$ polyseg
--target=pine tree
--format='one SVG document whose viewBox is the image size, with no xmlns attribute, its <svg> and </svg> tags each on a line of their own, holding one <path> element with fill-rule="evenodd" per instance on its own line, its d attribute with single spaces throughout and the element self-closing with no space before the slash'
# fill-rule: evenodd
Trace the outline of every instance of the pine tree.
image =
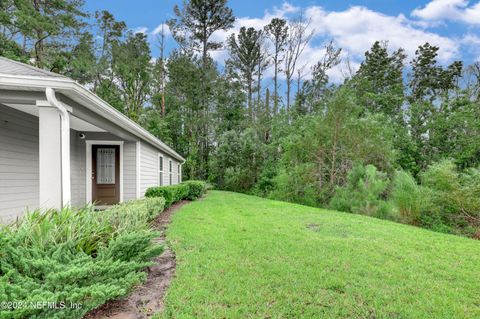
<svg viewBox="0 0 480 319">
<path fill-rule="evenodd" d="M 275 115 L 278 111 L 279 98 L 278 93 L 279 86 L 278 83 L 278 73 L 282 71 L 281 68 L 281 64 L 283 61 L 283 53 L 285 49 L 288 33 L 287 21 L 283 19 L 279 18 L 273 18 L 269 24 L 264 28 L 271 41 L 274 47 L 273 57 L 274 75 L 273 82 L 274 80 L 274 105 L 273 112 Z"/>
<path fill-rule="evenodd" d="M 146 39 L 146 35 L 142 33 L 130 34 L 125 42 L 115 45 L 113 49 L 113 71 L 118 88 L 122 95 L 122 99 L 124 103 L 124 113 L 134 120 L 138 120 L 143 105 L 146 101 L 149 93 L 151 77 L 151 66 L 150 62 L 151 58 L 150 49 Z"/>
<path fill-rule="evenodd" d="M 202 77 L 201 86 L 201 91 L 202 97 L 200 102 L 202 107 L 202 111 L 201 118 L 198 124 L 202 129 L 199 139 L 201 140 L 201 151 L 200 155 L 202 159 L 199 178 L 205 179 L 208 176 L 210 144 L 209 137 L 211 134 L 211 130 L 209 126 L 210 120 L 210 104 L 212 96 L 212 83 L 207 81 L 211 78 L 208 74 L 210 68 L 209 51 L 213 50 L 217 50 L 222 47 L 222 43 L 217 41 L 211 40 L 213 33 L 219 30 L 226 31 L 232 27 L 235 20 L 232 10 L 227 5 L 227 0 L 189 0 L 183 2 L 183 7 L 175 6 L 174 11 L 175 17 L 167 22 L 172 32 L 173 37 L 177 41 L 184 51 L 195 51 L 200 52 L 202 64 L 201 73 Z"/>
<path fill-rule="evenodd" d="M 389 54 L 388 49 L 388 43 L 376 41 L 370 50 L 365 53 L 365 59 L 362 63 L 355 77 L 353 82 L 356 88 L 358 100 L 366 110 L 372 113 L 382 112 L 399 123 L 403 123 L 403 113 L 401 108 L 404 101 L 404 94 L 403 75 L 404 63 L 406 56 L 403 49 L 399 49 Z"/>
<path fill-rule="evenodd" d="M 227 63 L 231 68 L 239 73 L 237 77 L 246 86 L 247 96 L 247 106 L 251 119 L 254 115 L 253 110 L 253 92 L 254 76 L 256 73 L 257 64 L 261 56 L 260 36 L 260 32 L 251 27 L 250 28 L 242 27 L 237 37 L 234 33 L 228 38 L 228 42 L 230 57 Z"/>
</svg>

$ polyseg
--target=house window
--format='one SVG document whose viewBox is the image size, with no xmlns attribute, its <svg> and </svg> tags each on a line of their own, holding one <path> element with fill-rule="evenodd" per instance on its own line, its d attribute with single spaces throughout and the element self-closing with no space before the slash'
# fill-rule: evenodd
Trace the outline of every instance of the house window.
<svg viewBox="0 0 480 319">
<path fill-rule="evenodd" d="M 163 156 L 159 155 L 158 160 L 158 177 L 159 185 L 162 186 L 163 186 L 163 172 L 164 168 L 163 163 Z"/>
<path fill-rule="evenodd" d="M 180 183 L 181 183 L 181 165 L 179 164 L 177 164 L 177 182 Z"/>
<path fill-rule="evenodd" d="M 172 185 L 172 173 L 173 175 L 172 168 L 172 162 L 173 161 L 169 160 L 169 185 Z"/>
</svg>

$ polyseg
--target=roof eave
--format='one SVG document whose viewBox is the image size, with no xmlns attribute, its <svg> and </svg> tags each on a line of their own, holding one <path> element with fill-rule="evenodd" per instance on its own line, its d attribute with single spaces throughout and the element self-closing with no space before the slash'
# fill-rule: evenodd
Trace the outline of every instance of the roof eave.
<svg viewBox="0 0 480 319">
<path fill-rule="evenodd" d="M 72 92 L 88 102 L 82 105 L 88 108 L 97 114 L 110 121 L 113 119 L 118 121 L 117 124 L 121 124 L 123 128 L 143 140 L 155 146 L 168 154 L 184 163 L 185 159 L 180 155 L 168 146 L 139 125 L 111 106 L 93 93 L 74 81 L 68 78 L 41 77 L 35 76 L 22 76 L 16 75 L 0 74 L 0 85 L 41 89 L 48 87 L 59 90 L 64 94 L 66 90 Z"/>
</svg>

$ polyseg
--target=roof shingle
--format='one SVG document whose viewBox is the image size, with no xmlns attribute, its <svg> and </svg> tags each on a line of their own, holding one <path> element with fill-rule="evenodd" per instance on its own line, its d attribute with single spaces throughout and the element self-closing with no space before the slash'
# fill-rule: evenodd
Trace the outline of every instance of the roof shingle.
<svg viewBox="0 0 480 319">
<path fill-rule="evenodd" d="M 66 77 L 62 76 L 62 75 L 51 72 L 32 66 L 20 62 L 14 61 L 0 56 L 0 74 L 14 75 L 27 76 L 48 77 L 65 79 Z"/>
</svg>

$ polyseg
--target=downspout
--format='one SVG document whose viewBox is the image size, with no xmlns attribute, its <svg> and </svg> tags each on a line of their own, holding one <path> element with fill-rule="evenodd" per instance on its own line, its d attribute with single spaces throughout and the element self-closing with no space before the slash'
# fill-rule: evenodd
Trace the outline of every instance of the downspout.
<svg viewBox="0 0 480 319">
<path fill-rule="evenodd" d="M 45 92 L 48 102 L 54 107 L 58 109 L 60 113 L 61 123 L 61 178 L 62 200 L 61 198 L 62 206 L 64 207 L 70 204 L 71 198 L 70 170 L 70 150 L 69 146 L 70 140 L 70 130 L 69 115 L 67 110 L 62 103 L 57 100 L 54 89 L 48 87 Z"/>
</svg>

